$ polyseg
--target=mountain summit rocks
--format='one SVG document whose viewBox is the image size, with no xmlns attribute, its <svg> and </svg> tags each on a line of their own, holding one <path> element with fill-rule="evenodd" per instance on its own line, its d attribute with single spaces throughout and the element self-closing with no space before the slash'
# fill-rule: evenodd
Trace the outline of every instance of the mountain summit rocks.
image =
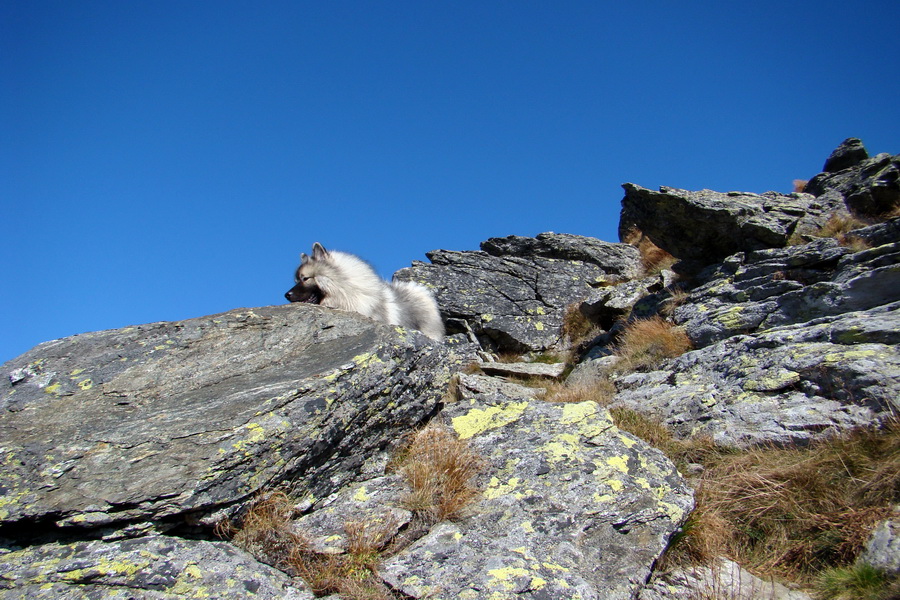
<svg viewBox="0 0 900 600">
<path fill-rule="evenodd" d="M 680 261 L 675 272 L 647 273 L 638 247 L 559 233 L 490 238 L 476 251 L 436 250 L 395 277 L 427 284 L 436 294 L 450 335 L 443 343 L 351 313 L 304 305 L 241 309 L 207 317 L 85 334 L 42 344 L 0 367 L 0 599 L 71 598 L 172 600 L 187 597 L 312 600 L 313 592 L 287 565 L 278 570 L 216 536 L 217 527 L 245 515 L 248 506 L 274 488 L 295 498 L 293 528 L 324 554 L 346 553 L 352 524 L 369 517 L 389 521 L 393 544 L 378 568 L 379 584 L 403 598 L 666 599 L 685 597 L 717 577 L 716 572 L 673 573 L 651 580 L 660 557 L 694 506 L 690 485 L 659 450 L 616 427 L 608 408 L 590 400 L 559 404 L 545 389 L 528 386 L 532 378 L 583 383 L 602 376 L 611 380 L 610 410 L 628 409 L 664 423 L 679 437 L 709 436 L 724 446 L 805 443 L 862 426 L 876 425 L 900 412 L 900 237 L 898 156 L 870 155 L 853 137 L 837 148 L 803 194 L 648 190 L 626 183 L 620 232 L 635 230 Z M 480 478 L 481 498 L 452 522 L 424 523 L 401 504 L 409 489 L 390 465 L 400 439 L 426 423 L 439 423 L 480 453 L 486 467 Z M 623 322 L 660 314 L 684 329 L 694 348 L 680 356 L 628 373 L 610 370 Z M 877 222 L 842 235 L 854 248 L 820 233 L 833 214 L 848 212 Z M 588 321 L 597 336 L 573 348 L 563 326 L 573 317 Z M 523 354 L 526 366 L 484 362 L 479 374 L 467 367 L 497 352 Z M 547 349 L 574 355 L 574 370 L 535 362 Z M 743 581 L 751 577 L 730 561 L 722 570 Z M 874 544 L 888 547 L 894 542 L 887 524 Z"/>
</svg>

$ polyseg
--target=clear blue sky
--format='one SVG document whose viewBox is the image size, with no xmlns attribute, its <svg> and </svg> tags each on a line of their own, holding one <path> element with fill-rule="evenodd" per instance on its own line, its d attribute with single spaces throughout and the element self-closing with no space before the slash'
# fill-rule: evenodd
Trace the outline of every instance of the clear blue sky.
<svg viewBox="0 0 900 600">
<path fill-rule="evenodd" d="M 486 237 L 558 231 L 616 241 L 622 182 L 699 189 L 789 192 L 792 180 L 817 174 L 829 152 L 847 137 L 861 137 L 870 152 L 900 153 L 900 1 L 787 2 L 419 1 L 218 2 L 0 0 L 0 361 L 9 360 L 40 342 L 82 332 L 202 316 L 235 308 L 283 303 L 299 253 L 315 242 L 362 255 L 386 277 L 433 249 L 472 250 Z"/>
</svg>

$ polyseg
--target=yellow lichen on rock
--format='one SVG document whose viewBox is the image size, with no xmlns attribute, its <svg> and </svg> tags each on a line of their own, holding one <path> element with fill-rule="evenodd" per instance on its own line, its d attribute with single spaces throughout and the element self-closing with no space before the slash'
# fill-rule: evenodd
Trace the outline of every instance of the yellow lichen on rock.
<svg viewBox="0 0 900 600">
<path fill-rule="evenodd" d="M 527 401 L 522 402 L 511 402 L 503 406 L 493 406 L 483 409 L 473 409 L 464 415 L 453 418 L 450 423 L 460 439 L 467 439 L 491 429 L 502 427 L 518 419 L 529 405 Z"/>
</svg>

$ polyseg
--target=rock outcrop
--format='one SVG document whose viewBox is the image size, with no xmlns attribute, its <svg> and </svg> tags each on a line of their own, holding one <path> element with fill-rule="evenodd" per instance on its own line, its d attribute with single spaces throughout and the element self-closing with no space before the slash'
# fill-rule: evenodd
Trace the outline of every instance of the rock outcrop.
<svg viewBox="0 0 900 600">
<path fill-rule="evenodd" d="M 207 530 L 259 491 L 287 482 L 302 482 L 304 491 L 316 497 L 331 494 L 359 474 L 365 459 L 435 415 L 454 366 L 449 349 L 413 332 L 401 332 L 352 315 L 305 305 L 237 310 L 210 317 L 88 334 L 43 344 L 3 366 L 0 429 L 3 433 L 2 451 L 0 525 L 14 539 L 10 549 L 20 544 L 19 532 L 27 532 L 28 543 L 44 538 L 57 544 L 48 547 L 49 555 L 71 555 L 70 540 L 125 537 L 150 533 L 184 534 L 196 526 Z M 4 556 L 0 582 L 14 580 L 42 550 L 30 547 Z M 101 540 L 86 548 L 76 544 L 82 564 L 96 562 L 101 572 L 109 550 Z M 46 573 L 49 584 L 81 590 L 84 583 L 62 560 L 58 577 Z M 103 589 L 142 587 L 131 580 L 114 580 Z M 176 539 L 158 543 L 184 547 Z M 272 589 L 281 589 L 283 582 L 271 582 Z M 175 580 L 169 597 L 177 597 Z M 200 550 L 220 552 L 215 545 Z"/>
<path fill-rule="evenodd" d="M 899 206 L 897 156 L 869 154 L 857 139 L 838 147 L 803 193 L 724 193 L 663 188 L 659 193 L 626 183 L 620 231 L 635 229 L 680 261 L 675 271 L 645 274 L 640 251 L 632 245 L 556 233 L 488 239 L 477 252 L 436 251 L 396 275 L 434 289 L 451 335 L 444 343 L 348 313 L 307 305 L 244 309 L 202 318 L 86 334 L 43 344 L 0 367 L 0 598 L 174 599 L 183 597 L 312 599 L 314 594 L 289 565 L 245 552 L 216 536 L 216 526 L 244 517 L 253 500 L 271 489 L 285 490 L 296 500 L 291 530 L 301 533 L 309 551 L 338 557 L 351 549 L 349 524 L 378 523 L 387 551 L 374 577 L 398 598 L 662 599 L 704 593 L 734 584 L 792 600 L 804 595 L 755 578 L 732 562 L 653 577 L 658 560 L 693 508 L 693 491 L 662 452 L 616 427 L 607 408 L 587 394 L 574 403 L 558 403 L 534 379 L 585 385 L 602 377 L 613 384 L 610 407 L 654 416 L 679 437 L 708 436 L 725 446 L 804 442 L 889 419 L 900 410 L 900 218 L 885 216 Z M 399 439 L 427 422 L 440 422 L 484 457 L 480 498 L 453 520 L 430 524 L 400 500 L 409 492 L 404 478 L 388 466 Z M 694 350 L 635 372 L 617 371 L 615 351 L 623 321 L 662 314 L 688 333 Z M 494 351 L 536 353 L 547 349 L 581 353 L 571 375 L 563 364 L 482 362 L 476 372 L 466 366 Z M 882 220 L 843 235 L 864 247 L 815 236 L 835 211 Z M 895 570 L 896 519 L 874 534 L 867 559 Z M 563 324 L 577 316 L 594 325 L 596 337 L 573 347 Z"/>
<path fill-rule="evenodd" d="M 894 211 L 900 203 L 900 155 L 879 154 L 871 158 L 858 138 L 849 138 L 833 152 L 823 167 L 823 171 L 808 182 L 805 191 L 818 197 L 830 196 L 838 199 L 845 204 L 847 209 L 859 215 L 869 217 L 881 217 Z"/>
<path fill-rule="evenodd" d="M 482 251 L 455 252 L 439 250 L 427 254 L 432 264 L 418 262 L 394 275 L 399 279 L 424 283 L 435 292 L 447 324 L 448 334 L 463 333 L 490 350 L 522 352 L 543 350 L 559 346 L 561 342 L 560 329 L 566 308 L 571 304 L 586 298 L 594 288 L 638 276 L 641 272 L 640 256 L 636 248 L 627 244 L 618 244 L 567 234 L 543 233 L 534 238 L 514 236 L 490 239 L 482 243 Z"/>
<path fill-rule="evenodd" d="M 821 227 L 840 206 L 840 201 L 837 197 L 817 198 L 809 194 L 797 193 L 786 195 L 770 192 L 759 195 L 739 192 L 720 193 L 708 190 L 689 191 L 666 187 L 654 191 L 628 183 L 623 186 L 625 191 L 619 229 L 620 237 L 624 238 L 633 229 L 637 229 L 652 240 L 656 245 L 682 261 L 680 272 L 695 272 L 699 266 L 716 263 L 738 252 L 784 247 L 795 233 L 803 233 Z"/>
<path fill-rule="evenodd" d="M 651 566 L 665 548 L 667 541 L 693 506 L 692 494 L 668 459 L 642 441 L 615 428 L 607 411 L 591 401 L 571 404 L 548 403 L 529 397 L 512 397 L 501 394 L 473 394 L 469 399 L 448 405 L 442 415 L 462 439 L 467 439 L 490 463 L 490 476 L 474 515 L 455 523 L 444 523 L 385 563 L 381 575 L 395 588 L 413 598 L 547 598 L 632 599 L 651 573 Z"/>
</svg>

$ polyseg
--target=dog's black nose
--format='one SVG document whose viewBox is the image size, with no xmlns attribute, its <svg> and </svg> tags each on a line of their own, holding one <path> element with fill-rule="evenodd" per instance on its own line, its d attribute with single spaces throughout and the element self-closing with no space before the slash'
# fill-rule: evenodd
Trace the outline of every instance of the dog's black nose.
<svg viewBox="0 0 900 600">
<path fill-rule="evenodd" d="M 285 297 L 290 303 L 291 299 L 290 291 L 284 294 Z"/>
</svg>

